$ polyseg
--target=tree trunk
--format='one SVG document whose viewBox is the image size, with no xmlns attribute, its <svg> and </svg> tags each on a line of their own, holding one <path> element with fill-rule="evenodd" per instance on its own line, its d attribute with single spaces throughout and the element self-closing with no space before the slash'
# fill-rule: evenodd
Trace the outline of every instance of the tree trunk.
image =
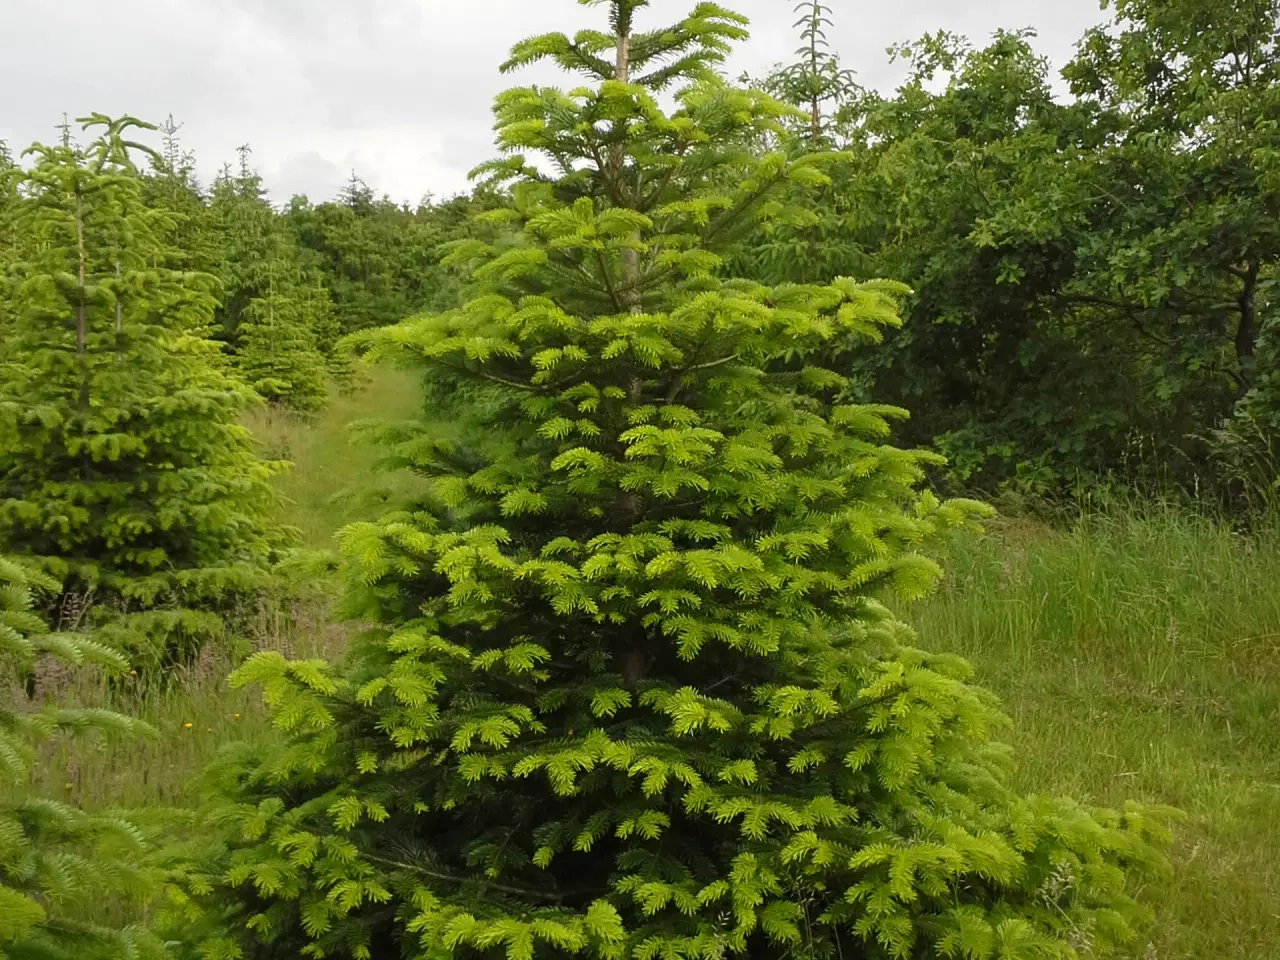
<svg viewBox="0 0 1280 960">
<path fill-rule="evenodd" d="M 87 260 L 83 214 L 83 197 L 81 185 L 77 182 L 75 188 L 75 222 L 78 264 L 78 280 L 76 314 L 76 332 L 77 360 L 80 376 L 78 407 L 82 417 L 87 417 L 90 406 L 90 378 L 91 372 L 87 354 Z M 82 480 L 87 481 L 90 477 L 91 463 L 88 451 L 84 450 L 79 458 Z"/>
<path fill-rule="evenodd" d="M 1243 286 L 1237 301 L 1239 313 L 1239 321 L 1235 338 L 1235 348 L 1238 369 L 1244 391 L 1253 385 L 1253 369 L 1257 335 L 1257 307 L 1256 296 L 1261 263 L 1255 261 L 1249 264 L 1243 276 Z"/>
<path fill-rule="evenodd" d="M 622 298 L 633 314 L 641 312 L 640 292 L 637 286 L 640 275 L 640 263 L 639 252 L 635 250 L 623 250 L 620 255 L 623 281 Z M 621 26 L 616 41 L 615 79 L 622 83 L 630 83 L 630 31 Z M 614 147 L 613 165 L 619 196 L 626 197 L 623 181 L 626 153 L 624 144 L 620 143 Z M 638 241 L 640 237 L 638 232 L 632 235 L 633 240 Z"/>
</svg>

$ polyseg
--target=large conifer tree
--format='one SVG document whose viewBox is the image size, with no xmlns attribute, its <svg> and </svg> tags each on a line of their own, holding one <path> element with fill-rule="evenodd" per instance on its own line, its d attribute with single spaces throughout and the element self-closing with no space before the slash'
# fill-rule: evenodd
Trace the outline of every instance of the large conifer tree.
<svg viewBox="0 0 1280 960">
<path fill-rule="evenodd" d="M 11 322 L 0 355 L 0 547 L 36 559 L 66 582 L 61 603 L 116 615 L 120 642 L 157 656 L 220 631 L 222 622 L 212 608 L 259 583 L 277 540 L 267 520 L 274 499 L 268 480 L 275 467 L 256 458 L 252 436 L 237 421 L 254 396 L 222 372 L 216 344 L 207 339 L 215 303 L 213 277 L 165 269 L 162 244 L 169 214 L 143 204 L 125 133 L 138 122 L 97 120 L 107 129 L 85 152 L 69 145 L 33 148 L 35 163 L 23 176 L 24 198 L 18 216 L 27 258 L 14 265 L 4 297 Z"/>
<path fill-rule="evenodd" d="M 988 739 L 1003 719 L 961 660 L 927 653 L 882 600 L 927 591 L 939 571 L 919 550 L 935 533 L 983 514 L 978 504 L 939 501 L 915 488 L 930 457 L 885 445 L 895 409 L 849 403 L 846 379 L 824 366 L 825 357 L 896 323 L 894 285 L 846 281 L 772 288 L 718 276 L 722 252 L 740 230 L 762 219 L 800 217 L 774 200 L 789 185 L 821 182 L 820 159 L 750 152 L 787 109 L 763 94 L 728 88 L 712 74 L 745 22 L 710 2 L 668 29 L 638 30 L 643 0 L 609 0 L 609 30 L 537 37 L 516 46 L 509 69 L 549 57 L 592 83 L 566 93 L 549 87 L 511 89 L 497 100 L 498 139 L 509 155 L 485 169 L 511 182 L 523 244 L 500 253 L 472 243 L 454 253 L 475 263 L 480 295 L 459 308 L 363 336 L 369 354 L 421 363 L 435 386 L 439 418 L 399 449 L 432 484 L 419 508 L 348 528 L 342 537 L 353 574 L 345 611 L 376 625 L 357 641 L 345 669 L 258 654 L 237 678 L 262 684 L 286 743 L 236 752 L 215 773 L 214 814 L 228 846 L 208 867 L 224 939 L 204 944 L 202 957 L 621 958 L 821 957 L 1066 957 L 1087 940 L 1100 955 L 1133 935 L 1132 876 L 1160 864 L 1160 818 L 1135 805 L 1118 814 L 1012 792 L 1005 752 Z M 677 109 L 664 114 L 655 94 L 675 85 Z"/>
</svg>

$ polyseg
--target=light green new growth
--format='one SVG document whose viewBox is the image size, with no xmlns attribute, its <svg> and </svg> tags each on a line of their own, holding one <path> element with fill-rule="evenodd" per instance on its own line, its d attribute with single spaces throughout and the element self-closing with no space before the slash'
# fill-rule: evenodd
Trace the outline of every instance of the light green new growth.
<svg viewBox="0 0 1280 960">
<path fill-rule="evenodd" d="M 24 193 L 17 213 L 25 258 L 14 265 L 0 294 L 6 326 L 0 357 L 0 548 L 38 562 L 65 582 L 55 606 L 73 621 L 86 607 L 111 620 L 114 639 L 145 658 L 162 658 L 198 644 L 223 628 L 215 608 L 257 588 L 280 538 L 266 519 L 275 499 L 268 480 L 281 466 L 258 460 L 252 436 L 237 420 L 255 397 L 225 374 L 217 345 L 207 339 L 215 303 L 212 277 L 160 267 L 169 213 L 144 205 L 125 134 L 137 121 L 93 118 L 86 125 L 107 127 L 85 152 L 71 146 L 33 147 L 34 164 L 17 175 Z"/>
<path fill-rule="evenodd" d="M 897 325 L 897 284 L 844 280 L 772 288 L 722 276 L 722 256 L 739 232 L 765 222 L 806 223 L 808 213 L 777 198 L 824 181 L 824 157 L 755 151 L 792 111 L 760 92 L 729 88 L 710 71 L 745 33 L 743 19 L 709 2 L 670 28 L 636 30 L 641 0 L 611 0 L 608 33 L 551 34 L 517 44 L 509 69 L 548 58 L 593 80 L 576 90 L 518 87 L 497 98 L 497 133 L 507 156 L 481 171 L 514 187 L 508 219 L 524 241 L 506 251 L 465 242 L 452 255 L 470 266 L 479 294 L 459 308 L 356 337 L 365 354 L 425 368 L 438 422 L 386 434 L 430 486 L 418 508 L 346 528 L 341 537 L 351 576 L 344 613 L 370 624 L 343 669 L 259 653 L 235 677 L 261 686 L 285 742 L 235 751 L 214 772 L 210 812 L 227 845 L 211 851 L 193 888 L 223 932 L 203 945 L 205 960 L 267 956 L 644 960 L 819 957 L 1068 959 L 1087 941 L 1100 956 L 1131 940 L 1144 914 L 1132 897 L 1137 879 L 1163 866 L 1164 816 L 1135 804 L 1118 813 L 1016 794 L 1007 786 L 1008 754 L 990 738 L 1006 721 L 960 658 L 928 654 L 885 604 L 928 592 L 940 572 L 921 548 L 944 529 L 973 525 L 989 510 L 917 491 L 930 456 L 886 444 L 901 409 L 855 403 L 831 359 Z M 676 86 L 676 110 L 665 114 L 654 96 Z"/>
</svg>

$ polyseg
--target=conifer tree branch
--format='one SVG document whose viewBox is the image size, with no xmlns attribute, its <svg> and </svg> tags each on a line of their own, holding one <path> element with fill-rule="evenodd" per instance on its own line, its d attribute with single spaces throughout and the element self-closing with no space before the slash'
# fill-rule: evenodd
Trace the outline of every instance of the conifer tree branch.
<svg viewBox="0 0 1280 960">
<path fill-rule="evenodd" d="M 763 183 L 739 204 L 719 216 L 708 228 L 704 233 L 704 239 L 709 241 L 714 238 L 723 230 L 732 224 L 754 206 L 780 184 L 786 178 L 781 174 L 776 174 Z"/>
<path fill-rule="evenodd" d="M 583 262 L 574 259 L 566 253 L 563 259 L 573 268 L 571 272 L 550 259 L 547 266 L 557 277 L 570 282 L 585 280 L 593 294 L 599 294 L 603 300 L 617 304 L 617 298 L 611 295 L 611 291 L 601 283 L 601 279 L 592 274 Z M 622 309 L 616 305 L 614 309 Z"/>
<path fill-rule="evenodd" d="M 641 202 L 639 209 L 643 211 L 650 209 L 654 206 L 669 187 L 679 168 L 679 163 L 672 163 L 653 189 Z M 689 142 L 685 141 L 674 155 L 677 160 L 683 160 L 690 146 Z"/>
<path fill-rule="evenodd" d="M 508 379 L 482 371 L 472 369 L 463 365 L 452 364 L 442 360 L 437 360 L 440 366 L 444 368 L 465 376 L 477 377 L 491 382 L 527 392 L 537 393 L 545 391 L 531 384 Z"/>
<path fill-rule="evenodd" d="M 389 858 L 383 857 L 362 851 L 361 855 L 364 859 L 386 866 L 407 871 L 429 878 L 460 885 L 475 883 L 515 896 L 559 904 L 568 897 L 588 891 L 584 890 L 558 891 L 551 891 L 502 883 L 486 878 L 461 876 Z"/>
<path fill-rule="evenodd" d="M 740 353 L 736 353 L 716 360 L 684 367 L 675 372 L 672 378 L 671 385 L 665 398 L 665 403 L 669 405 L 675 403 L 683 386 L 682 379 L 685 375 L 694 371 L 712 369 L 722 366 L 740 359 Z"/>
<path fill-rule="evenodd" d="M 741 354 L 737 352 L 733 354 L 716 360 L 694 365 L 686 368 L 682 372 L 686 373 L 701 370 L 711 369 L 734 362 L 741 358 Z"/>
</svg>

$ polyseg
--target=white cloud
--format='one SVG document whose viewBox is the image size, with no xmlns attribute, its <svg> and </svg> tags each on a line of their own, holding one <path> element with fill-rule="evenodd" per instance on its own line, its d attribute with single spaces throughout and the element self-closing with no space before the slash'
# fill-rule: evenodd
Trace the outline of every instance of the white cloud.
<svg viewBox="0 0 1280 960">
<path fill-rule="evenodd" d="M 582 8 L 576 0 L 113 0 L 5 0 L 5 26 L 0 35 L 0 88 L 13 92 L 0 109 L 0 137 L 19 149 L 34 140 L 51 138 L 64 110 L 73 116 L 96 110 L 160 120 L 171 112 L 183 125 L 184 145 L 196 152 L 202 176 L 209 177 L 246 141 L 278 200 L 302 191 L 319 200 L 333 194 L 354 168 L 378 191 L 412 203 L 428 192 L 443 196 L 464 188 L 466 171 L 491 154 L 489 105 L 495 93 L 515 82 L 555 82 L 555 72 L 541 67 L 512 79 L 497 70 L 511 44 L 538 31 L 576 29 L 603 11 Z M 940 28 L 981 40 L 998 27 L 1034 26 L 1041 34 L 1039 48 L 1061 65 L 1086 27 L 1101 19 L 1096 0 L 925 0 L 895 4 L 827 0 L 835 9 L 831 43 L 864 84 L 891 87 L 901 73 L 888 65 L 884 47 Z M 760 74 L 775 62 L 788 60 L 797 44 L 792 0 L 726 0 L 753 20 L 753 39 L 736 53 L 731 69 Z M 693 0 L 654 0 L 645 18 L 654 23 L 674 19 L 691 6 Z"/>
<path fill-rule="evenodd" d="M 320 198 L 331 197 L 341 189 L 350 172 L 313 149 L 290 157 L 264 173 L 267 182 L 274 184 L 288 184 L 288 193 Z"/>
</svg>

